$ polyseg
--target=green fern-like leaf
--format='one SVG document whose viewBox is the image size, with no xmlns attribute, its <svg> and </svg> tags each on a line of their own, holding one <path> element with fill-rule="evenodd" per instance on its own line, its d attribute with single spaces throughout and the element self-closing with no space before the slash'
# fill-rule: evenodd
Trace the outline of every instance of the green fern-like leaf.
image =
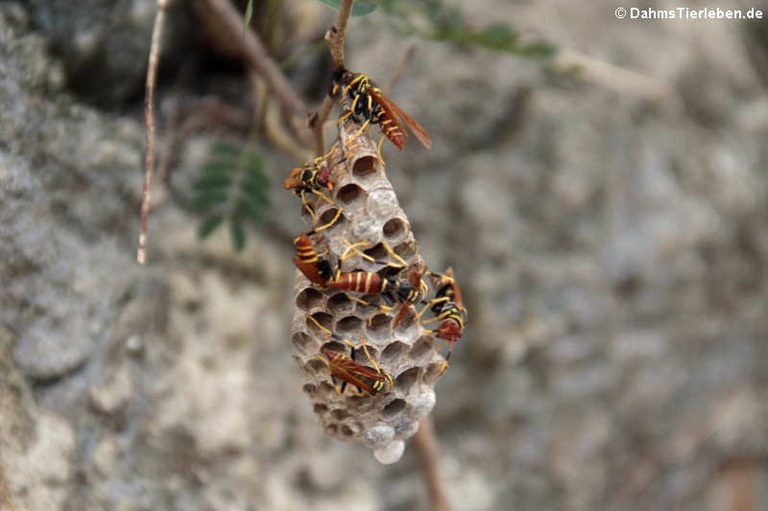
<svg viewBox="0 0 768 511">
<path fill-rule="evenodd" d="M 428 39 L 449 42 L 462 45 L 470 45 L 517 55 L 523 57 L 541 60 L 546 60 L 554 56 L 557 47 L 544 41 L 536 41 L 528 43 L 521 42 L 519 34 L 512 25 L 504 23 L 493 23 L 478 29 L 469 21 L 458 7 L 446 5 L 443 0 L 380 0 L 382 9 L 394 27 L 404 33 L 416 34 Z"/>
<path fill-rule="evenodd" d="M 269 182 L 263 171 L 263 161 L 259 156 L 245 149 L 226 143 L 213 145 L 210 156 L 193 185 L 190 206 L 201 214 L 202 219 L 198 229 L 199 239 L 205 239 L 226 222 L 229 226 L 233 246 L 236 251 L 240 251 L 246 246 L 246 222 L 259 225 L 263 220 L 270 203 Z"/>
<path fill-rule="evenodd" d="M 214 231 L 220 226 L 224 219 L 223 215 L 210 215 L 212 216 L 205 217 L 200 223 L 198 227 L 198 236 L 200 239 L 204 239 L 208 237 Z"/>
<path fill-rule="evenodd" d="M 231 234 L 233 246 L 235 251 L 238 252 L 242 251 L 245 247 L 246 241 L 245 229 L 241 220 L 235 216 L 230 219 L 230 224 Z"/>
</svg>

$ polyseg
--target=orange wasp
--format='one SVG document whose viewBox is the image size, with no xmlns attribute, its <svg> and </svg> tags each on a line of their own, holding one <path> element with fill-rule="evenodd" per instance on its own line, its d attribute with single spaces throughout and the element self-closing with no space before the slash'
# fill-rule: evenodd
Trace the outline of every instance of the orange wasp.
<svg viewBox="0 0 768 511">
<path fill-rule="evenodd" d="M 380 393 L 388 393 L 394 385 L 394 381 L 391 375 L 381 370 L 369 354 L 363 343 L 362 345 L 365 353 L 373 367 L 366 367 L 354 361 L 355 347 L 351 347 L 351 355 L 347 356 L 340 352 L 324 348 L 320 350 L 327 360 L 331 375 L 333 379 L 342 381 L 341 387 L 336 389 L 339 394 L 343 394 L 347 384 L 354 386 L 363 394 L 374 396 Z"/>
<path fill-rule="evenodd" d="M 355 361 L 356 348 L 352 342 L 341 338 L 323 326 L 311 316 L 306 316 L 321 330 L 325 332 L 335 339 L 347 344 L 350 348 L 350 357 L 338 351 L 325 348 L 320 349 L 325 358 L 320 359 L 328 364 L 335 385 L 337 379 L 342 381 L 341 388 L 336 387 L 336 391 L 341 395 L 349 384 L 354 386 L 360 391 L 371 396 L 376 396 L 379 392 L 388 393 L 394 386 L 394 378 L 379 367 L 368 351 L 364 338 L 359 342 L 368 360 L 373 367 L 367 367 L 360 364 Z"/>
<path fill-rule="evenodd" d="M 339 209 L 334 217 L 326 224 L 306 233 L 303 233 L 294 239 L 294 244 L 296 248 L 296 256 L 292 259 L 295 265 L 312 283 L 323 286 L 334 277 L 334 273 L 333 268 L 329 260 L 318 253 L 310 236 L 331 227 L 341 216 L 342 210 Z"/>
<path fill-rule="evenodd" d="M 367 75 L 342 68 L 333 75 L 334 86 L 331 94 L 335 94 L 338 90 L 342 90 L 342 102 L 349 105 L 348 112 L 342 119 L 351 116 L 358 121 L 362 120 L 361 132 L 370 124 L 378 124 L 384 136 L 392 142 L 399 150 L 403 150 L 407 136 L 401 125 L 400 121 L 408 127 L 425 148 L 430 149 L 432 145 L 432 140 L 421 125 L 412 118 L 392 101 L 384 95 L 380 88 L 371 81 Z M 382 138 L 377 146 L 381 153 Z"/>
<path fill-rule="evenodd" d="M 434 299 L 429 301 L 425 307 L 418 315 L 422 316 L 428 308 L 436 315 L 424 324 L 439 321 L 437 328 L 432 331 L 437 337 L 449 343 L 449 351 L 445 358 L 446 367 L 454 346 L 462 337 L 467 315 L 463 302 L 462 295 L 454 276 L 452 268 L 448 268 L 444 274 L 431 273 L 435 281 L 436 292 Z"/>
<path fill-rule="evenodd" d="M 303 233 L 294 240 L 294 244 L 296 248 L 297 254 L 293 259 L 295 265 L 312 283 L 323 286 L 333 276 L 333 269 L 329 260 L 319 255 L 312 242 L 310 236 L 311 233 Z"/>
<path fill-rule="evenodd" d="M 398 302 L 403 304 L 392 325 L 397 326 L 403 318 L 408 305 L 424 300 L 425 292 L 422 286 L 423 281 L 418 273 L 414 272 L 410 273 L 407 279 L 402 279 L 393 275 L 385 276 L 381 270 L 378 272 L 356 271 L 336 275 L 334 279 L 327 282 L 325 286 L 331 289 L 335 289 L 355 292 L 363 294 L 377 294 L 382 296 L 389 305 L 381 305 L 381 310 L 392 310 L 392 304 Z"/>
<path fill-rule="evenodd" d="M 381 295 L 388 304 L 387 306 L 382 305 L 381 310 L 392 310 L 392 306 L 396 301 L 403 304 L 394 321 L 394 327 L 401 321 L 408 306 L 418 302 L 423 302 L 428 290 L 426 283 L 422 280 L 422 272 L 408 265 L 388 244 L 383 242 L 383 246 L 398 263 L 377 261 L 357 249 L 358 244 L 349 246 L 341 260 L 348 258 L 351 251 L 372 262 L 385 265 L 376 272 L 365 271 L 359 270 L 345 273 L 337 272 L 333 279 L 328 281 L 325 286 L 331 289 L 350 291 L 363 294 Z M 398 277 L 405 269 L 407 273 L 407 279 Z"/>
<path fill-rule="evenodd" d="M 309 192 L 319 197 L 327 203 L 332 205 L 333 201 L 323 193 L 323 190 L 332 191 L 334 186 L 331 176 L 331 170 L 327 160 L 329 152 L 327 155 L 316 158 L 312 164 L 307 163 L 302 166 L 292 169 L 287 177 L 284 181 L 284 186 L 286 190 L 293 190 L 294 193 L 301 198 L 302 204 L 313 219 L 315 218 L 315 213 L 306 200 L 306 196 Z M 343 162 L 343 159 L 337 163 Z"/>
</svg>

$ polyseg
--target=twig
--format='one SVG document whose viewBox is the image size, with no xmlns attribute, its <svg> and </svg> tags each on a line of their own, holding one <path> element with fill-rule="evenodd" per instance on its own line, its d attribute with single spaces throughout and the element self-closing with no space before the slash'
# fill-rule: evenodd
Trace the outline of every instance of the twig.
<svg viewBox="0 0 768 511">
<path fill-rule="evenodd" d="M 140 218 L 140 230 L 138 242 L 137 260 L 141 265 L 146 263 L 146 247 L 148 218 L 150 206 L 152 177 L 155 155 L 155 137 L 154 94 L 157 78 L 157 72 L 161 43 L 161 37 L 167 8 L 170 0 L 157 0 L 157 12 L 155 17 L 150 50 L 146 83 L 145 110 L 145 120 L 147 131 L 147 143 L 145 159 L 145 176 L 143 188 Z"/>
<path fill-rule="evenodd" d="M 437 444 L 435 438 L 432 420 L 428 417 L 422 420 L 418 431 L 414 437 L 415 448 L 421 465 L 422 474 L 426 484 L 432 511 L 450 511 L 450 506 L 446 497 L 439 473 L 438 461 L 439 455 Z"/>
<path fill-rule="evenodd" d="M 203 99 L 186 106 L 181 105 L 181 100 L 177 98 L 171 107 L 166 129 L 168 133 L 165 137 L 165 142 L 159 152 L 159 159 L 156 174 L 161 181 L 167 185 L 171 180 L 171 174 L 176 165 L 177 156 L 180 152 L 182 145 L 190 135 L 217 128 L 222 128 L 235 131 L 237 133 L 247 133 L 252 125 L 251 119 L 245 115 L 243 111 L 227 104 L 223 100 L 211 99 Z"/>
<path fill-rule="evenodd" d="M 345 34 L 352 7 L 354 0 L 344 0 L 340 9 L 336 23 L 325 35 L 325 39 L 329 46 L 332 62 L 332 72 L 336 73 L 344 68 L 344 46 Z M 315 154 L 319 156 L 325 153 L 323 131 L 325 123 L 333 107 L 335 101 L 329 94 L 325 97 L 320 109 L 310 116 L 309 126 L 314 130 L 315 138 Z"/>
<path fill-rule="evenodd" d="M 242 16 L 233 6 L 229 0 L 206 0 L 207 5 L 219 18 L 231 34 L 243 34 L 241 40 L 247 62 L 263 77 L 270 92 L 276 96 L 283 110 L 283 114 L 297 134 L 307 145 L 311 145 L 312 134 L 308 129 L 306 124 L 308 109 L 289 81 L 268 53 L 260 39 L 250 30 L 243 32 Z"/>
<path fill-rule="evenodd" d="M 320 156 L 325 153 L 324 144 L 324 131 L 325 123 L 336 101 L 330 95 L 326 95 L 318 111 L 311 115 L 309 125 L 314 130 L 315 136 L 315 155 Z"/>
<path fill-rule="evenodd" d="M 563 71 L 573 69 L 577 70 L 579 76 L 588 82 L 594 83 L 651 102 L 660 102 L 673 96 L 673 89 L 668 83 L 609 63 L 586 55 L 571 51 L 560 51 L 553 65 L 555 69 Z"/>
<path fill-rule="evenodd" d="M 325 38 L 329 45 L 332 61 L 332 70 L 335 72 L 343 69 L 345 60 L 344 55 L 344 41 L 346 29 L 351 12 L 352 5 L 355 0 L 344 0 L 340 9 L 336 24 L 330 30 L 326 35 Z"/>
<path fill-rule="evenodd" d="M 300 161 L 305 161 L 310 155 L 308 149 L 297 141 L 286 125 L 276 102 L 271 100 L 265 81 L 255 70 L 251 69 L 247 74 L 252 96 L 253 110 L 253 126 L 250 137 L 251 143 L 256 144 L 254 134 L 261 131 L 273 146 Z"/>
<path fill-rule="evenodd" d="M 388 80 L 383 86 L 383 90 L 387 91 L 391 90 L 404 74 L 407 69 L 411 64 L 416 53 L 416 46 L 412 43 L 406 51 L 397 67 Z"/>
</svg>

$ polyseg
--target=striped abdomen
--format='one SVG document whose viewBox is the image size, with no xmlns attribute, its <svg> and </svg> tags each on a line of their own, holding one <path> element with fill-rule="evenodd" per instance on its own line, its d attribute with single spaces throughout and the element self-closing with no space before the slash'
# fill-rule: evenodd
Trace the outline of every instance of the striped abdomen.
<svg viewBox="0 0 768 511">
<path fill-rule="evenodd" d="M 307 234 L 302 234 L 294 240 L 297 254 L 293 259 L 295 266 L 312 282 L 319 285 L 325 285 L 328 280 L 332 277 L 332 269 L 330 263 L 325 259 L 320 257 L 315 248 L 311 240 Z"/>
<path fill-rule="evenodd" d="M 327 288 L 356 292 L 366 294 L 378 294 L 387 291 L 387 281 L 377 273 L 362 271 L 354 271 L 339 275 L 337 278 L 326 283 Z"/>
</svg>

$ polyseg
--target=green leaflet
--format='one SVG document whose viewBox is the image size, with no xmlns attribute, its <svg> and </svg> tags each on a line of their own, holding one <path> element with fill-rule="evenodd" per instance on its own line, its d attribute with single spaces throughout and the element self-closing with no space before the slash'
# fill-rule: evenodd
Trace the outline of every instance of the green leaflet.
<svg viewBox="0 0 768 511">
<path fill-rule="evenodd" d="M 202 219 L 198 227 L 198 237 L 204 240 L 226 222 L 229 226 L 234 251 L 240 251 L 246 246 L 246 223 L 257 225 L 263 221 L 270 204 L 269 180 L 264 173 L 263 162 L 260 156 L 248 150 L 229 143 L 218 143 L 212 147 L 209 159 L 201 169 L 199 175 L 192 185 L 192 195 L 189 206 L 201 214 Z"/>
</svg>

